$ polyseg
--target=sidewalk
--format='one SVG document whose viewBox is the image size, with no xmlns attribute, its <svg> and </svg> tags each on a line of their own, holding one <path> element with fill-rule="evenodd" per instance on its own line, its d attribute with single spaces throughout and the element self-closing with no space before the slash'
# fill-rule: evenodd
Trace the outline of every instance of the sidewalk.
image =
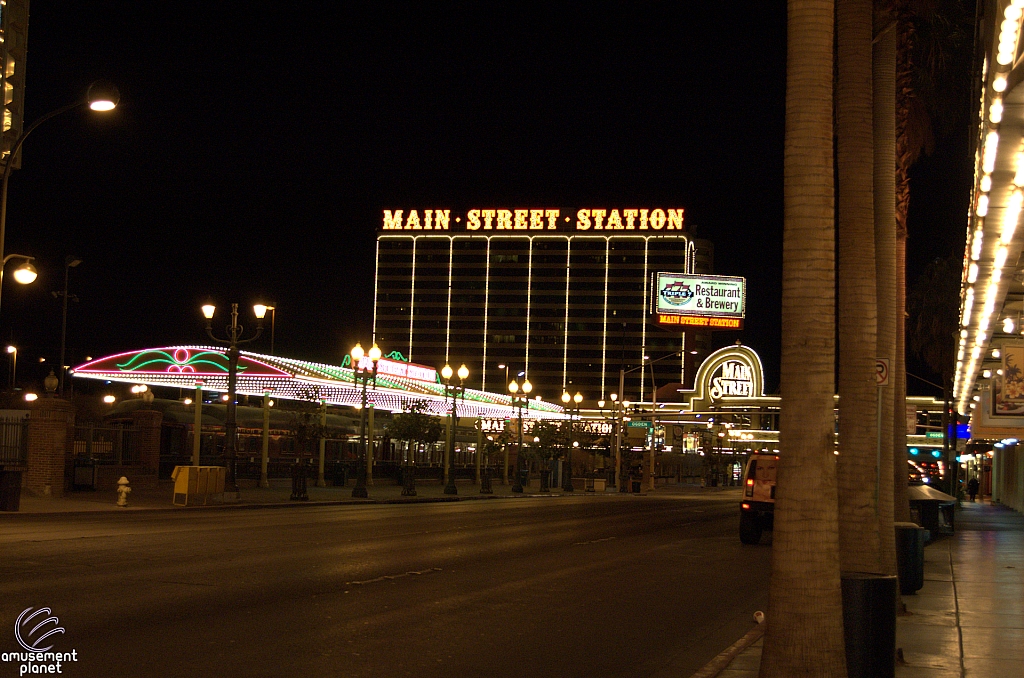
<svg viewBox="0 0 1024 678">
<path fill-rule="evenodd" d="M 904 664 L 896 667 L 896 678 L 955 678 L 1024 676 L 1024 516 L 1002 506 L 966 502 L 956 516 L 956 534 L 936 541 L 925 548 L 925 584 L 915 595 L 902 596 L 910 615 L 897 617 L 896 647 L 903 650 Z M 692 678 L 755 678 L 758 673 L 763 640 L 758 627 Z"/>
<path fill-rule="evenodd" d="M 173 505 L 173 481 L 163 480 L 154 488 L 133 488 L 129 496 L 127 508 L 116 506 L 117 491 L 69 491 L 61 498 L 44 498 L 31 496 L 23 491 L 18 512 L 0 512 L 0 517 L 24 514 L 92 512 L 99 511 L 117 511 L 206 509 L 216 507 L 256 507 L 382 503 L 406 503 L 493 499 L 523 496 L 559 496 L 564 493 L 558 486 L 545 493 L 539 493 L 539 480 L 534 477 L 521 495 L 513 495 L 511 487 L 492 480 L 492 494 L 480 494 L 478 485 L 470 481 L 457 481 L 457 495 L 443 494 L 444 486 L 439 480 L 421 480 L 416 483 L 416 497 L 402 497 L 402 487 L 389 478 L 379 478 L 367 487 L 368 499 L 352 498 L 353 480 L 343 487 L 315 487 L 312 480 L 307 481 L 307 501 L 291 501 L 291 479 L 273 479 L 269 488 L 254 487 L 254 481 L 241 481 L 242 486 L 238 500 L 215 497 L 204 507 L 201 497 L 196 505 L 191 497 L 187 508 Z M 676 485 L 657 487 L 654 494 L 698 493 L 715 491 L 720 488 L 701 488 L 697 486 Z M 578 488 L 572 495 L 595 496 L 595 492 L 586 492 Z M 612 488 L 599 495 L 614 496 L 618 494 Z"/>
</svg>

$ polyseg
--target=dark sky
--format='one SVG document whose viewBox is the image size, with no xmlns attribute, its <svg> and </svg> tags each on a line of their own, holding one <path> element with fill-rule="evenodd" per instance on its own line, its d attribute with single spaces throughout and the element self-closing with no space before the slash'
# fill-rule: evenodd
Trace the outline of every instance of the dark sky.
<svg viewBox="0 0 1024 678">
<path fill-rule="evenodd" d="M 84 262 L 71 271 L 68 346 L 68 361 L 146 347 L 205 341 L 200 303 L 277 301 L 276 353 L 336 364 L 357 339 L 369 341 L 372 316 L 375 229 L 382 208 L 466 207 L 682 206 L 690 225 L 716 246 L 716 273 L 748 277 L 748 314 L 745 331 L 715 333 L 717 346 L 740 339 L 763 355 L 769 389 L 777 389 L 782 213 L 782 165 L 785 64 L 785 5 L 747 2 L 740 11 L 723 13 L 719 5 L 675 2 L 565 3 L 252 3 L 36 3 L 30 19 L 26 104 L 28 122 L 83 95 L 91 80 L 107 78 L 122 90 L 121 107 L 105 117 L 81 109 L 46 122 L 29 138 L 10 184 L 6 250 L 37 256 L 40 279 L 27 289 L 7 279 L 0 307 L 0 337 L 20 345 L 19 381 L 46 376 L 37 358 L 57 363 L 62 308 L 51 292 L 62 288 L 64 255 L 77 254 Z M 966 194 L 946 224 L 936 223 L 924 260 L 962 247 Z"/>
</svg>

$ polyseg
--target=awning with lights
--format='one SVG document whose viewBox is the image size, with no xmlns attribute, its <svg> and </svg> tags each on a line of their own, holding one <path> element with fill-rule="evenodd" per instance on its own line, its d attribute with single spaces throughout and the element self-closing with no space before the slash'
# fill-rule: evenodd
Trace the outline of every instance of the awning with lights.
<svg viewBox="0 0 1024 678">
<path fill-rule="evenodd" d="M 123 353 L 94 360 L 72 369 L 75 377 L 157 386 L 194 389 L 200 386 L 206 391 L 227 392 L 229 363 L 227 352 L 224 348 L 199 346 L 174 346 Z M 238 363 L 236 389 L 237 394 L 256 396 L 271 394 L 276 398 L 319 402 L 324 401 L 332 405 L 362 406 L 362 380 L 351 367 L 328 365 L 241 351 Z M 425 402 L 428 412 L 447 415 L 452 403 L 434 369 L 385 358 L 379 361 L 375 380 L 371 378 L 367 385 L 366 400 L 376 408 L 397 412 L 408 409 L 414 402 Z M 518 411 L 511 396 L 466 388 L 458 397 L 458 416 L 501 418 L 517 416 Z M 534 418 L 563 418 L 562 406 L 538 400 L 528 400 L 522 415 Z"/>
<path fill-rule="evenodd" d="M 963 416 L 982 404 L 978 391 L 988 391 L 993 397 L 993 413 L 1018 415 L 1024 410 L 1024 397 L 1016 393 L 1024 382 L 1016 365 L 1006 374 L 1005 360 L 1017 358 L 1017 346 L 1024 346 L 1021 322 L 1024 305 L 1024 281 L 1019 260 L 1024 242 L 1024 229 L 1018 228 L 1024 199 L 1024 66 L 1021 51 L 1021 21 L 1024 14 L 1024 0 L 987 2 L 979 32 L 986 56 L 981 72 L 982 97 L 975 163 L 975 181 L 968 223 L 960 304 L 960 324 L 953 392 L 956 409 Z"/>
</svg>

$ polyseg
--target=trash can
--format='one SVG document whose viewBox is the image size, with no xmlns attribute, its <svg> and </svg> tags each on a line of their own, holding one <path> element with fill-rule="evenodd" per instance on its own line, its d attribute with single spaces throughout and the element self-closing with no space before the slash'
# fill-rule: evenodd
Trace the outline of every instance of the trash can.
<svg viewBox="0 0 1024 678">
<path fill-rule="evenodd" d="M 22 474 L 22 470 L 10 470 L 0 467 L 0 511 L 8 511 L 17 512 L 20 507 L 20 501 Z"/>
<path fill-rule="evenodd" d="M 97 470 L 95 460 L 87 458 L 74 458 L 72 488 L 72 490 L 96 490 L 96 484 Z"/>
<path fill-rule="evenodd" d="M 895 540 L 900 594 L 905 595 L 914 594 L 923 587 L 924 579 L 924 547 L 928 531 L 914 523 L 908 522 L 895 522 Z"/>
<path fill-rule="evenodd" d="M 841 574 L 844 631 L 848 678 L 893 678 L 895 674 L 896 591 L 898 579 L 894 576 L 869 573 L 846 572 Z"/>
<path fill-rule="evenodd" d="M 637 494 L 641 493 L 641 484 L 642 484 L 640 480 L 631 480 L 631 489 L 632 493 L 636 493 Z"/>
</svg>

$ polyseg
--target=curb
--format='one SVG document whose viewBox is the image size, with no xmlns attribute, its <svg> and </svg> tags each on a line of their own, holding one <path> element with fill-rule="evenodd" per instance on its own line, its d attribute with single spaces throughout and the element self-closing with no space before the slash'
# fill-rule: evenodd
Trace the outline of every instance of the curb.
<svg viewBox="0 0 1024 678">
<path fill-rule="evenodd" d="M 442 503 L 470 501 L 533 498 L 542 497 L 562 497 L 562 494 L 525 494 L 519 495 L 478 495 L 431 497 L 403 497 L 380 499 L 351 499 L 307 501 L 300 500 L 264 503 L 234 502 L 225 502 L 186 506 L 168 506 L 148 507 L 128 506 L 123 512 L 114 508 L 99 510 L 35 511 L 24 512 L 20 511 L 0 512 L 0 521 L 17 517 L 58 515 L 67 516 L 86 516 L 90 515 L 146 513 L 215 510 L 278 509 L 309 507 L 368 505 L 388 505 Z"/>
<path fill-rule="evenodd" d="M 717 656 L 700 670 L 693 674 L 690 678 L 714 678 L 730 664 L 734 658 L 764 635 L 766 628 L 766 624 L 758 624 L 740 639 Z"/>
</svg>

